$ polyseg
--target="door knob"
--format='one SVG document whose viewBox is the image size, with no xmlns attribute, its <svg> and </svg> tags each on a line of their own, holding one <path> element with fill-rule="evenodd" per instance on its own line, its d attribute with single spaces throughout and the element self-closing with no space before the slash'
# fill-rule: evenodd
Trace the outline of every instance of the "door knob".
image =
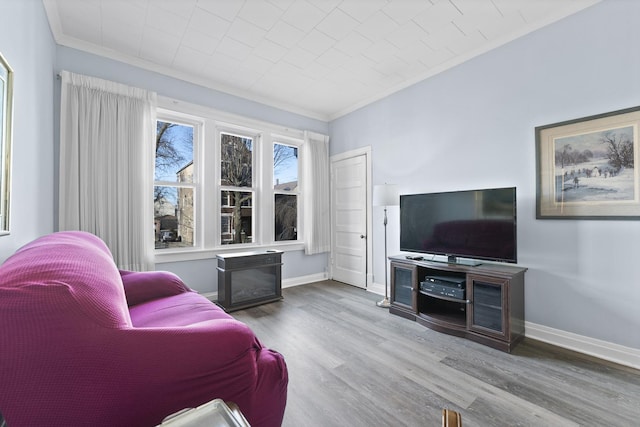
<svg viewBox="0 0 640 427">
<path fill-rule="evenodd" d="M 360 235 L 361 240 L 362 239 L 365 239 L 367 237 L 364 235 Z"/>
</svg>

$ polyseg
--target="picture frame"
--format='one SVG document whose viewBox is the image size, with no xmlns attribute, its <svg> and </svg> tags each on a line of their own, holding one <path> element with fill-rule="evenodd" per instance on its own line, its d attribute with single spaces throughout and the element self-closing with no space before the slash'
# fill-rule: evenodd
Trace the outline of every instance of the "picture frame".
<svg viewBox="0 0 640 427">
<path fill-rule="evenodd" d="M 11 189 L 11 159 L 12 137 L 13 109 L 13 90 L 14 72 L 7 61 L 4 56 L 0 52 L 0 236 L 9 234 L 9 230 Z"/>
<path fill-rule="evenodd" d="M 536 150 L 536 219 L 640 219 L 640 186 L 637 166 L 640 155 L 639 142 L 640 110 L 640 106 L 597 115 L 541 126 L 535 128 Z"/>
</svg>

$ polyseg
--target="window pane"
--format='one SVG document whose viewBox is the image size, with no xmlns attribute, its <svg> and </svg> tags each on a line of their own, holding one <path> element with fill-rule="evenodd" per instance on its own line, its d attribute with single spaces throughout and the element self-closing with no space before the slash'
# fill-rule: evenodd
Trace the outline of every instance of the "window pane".
<svg viewBox="0 0 640 427">
<path fill-rule="evenodd" d="M 155 238 L 155 249 L 161 249 L 183 247 L 190 247 L 194 245 L 194 228 L 195 224 L 194 211 L 194 192 L 192 188 L 185 188 L 162 186 L 154 186 L 154 216 Z"/>
<path fill-rule="evenodd" d="M 253 152 L 252 151 L 254 141 L 250 138 L 222 133 L 221 136 L 221 183 L 223 186 L 244 187 L 252 187 L 253 183 L 252 176 Z"/>
<path fill-rule="evenodd" d="M 157 121 L 157 127 L 155 159 L 155 181 L 182 182 L 193 182 L 193 127 L 185 125 L 161 121 Z"/>
<path fill-rule="evenodd" d="M 293 240 L 297 240 L 297 195 L 281 194 L 275 194 L 275 241 Z"/>
<path fill-rule="evenodd" d="M 223 237 L 224 235 L 224 240 L 232 240 L 232 227 L 231 227 L 233 216 L 232 214 L 222 214 L 221 219 L 221 230 Z"/>
<path fill-rule="evenodd" d="M 294 191 L 297 189 L 298 181 L 298 148 L 286 145 L 276 143 L 274 146 L 274 162 L 273 166 L 274 174 L 274 189 L 282 191 Z"/>
<path fill-rule="evenodd" d="M 251 243 L 252 239 L 253 213 L 252 192 L 234 191 L 222 191 L 222 200 L 228 200 L 228 206 L 221 206 L 221 244 L 228 244 Z"/>
</svg>

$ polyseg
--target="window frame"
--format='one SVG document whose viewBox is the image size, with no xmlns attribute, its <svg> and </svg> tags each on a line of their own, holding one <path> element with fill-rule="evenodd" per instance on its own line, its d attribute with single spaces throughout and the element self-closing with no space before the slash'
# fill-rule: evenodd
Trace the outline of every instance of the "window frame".
<svg viewBox="0 0 640 427">
<path fill-rule="evenodd" d="M 186 126 L 193 127 L 193 157 L 192 161 L 193 165 L 193 176 L 191 182 L 185 181 L 155 181 L 155 156 L 153 169 L 154 173 L 153 187 L 161 186 L 165 187 L 176 188 L 179 194 L 179 188 L 191 189 L 193 193 L 193 211 L 194 219 L 193 246 L 181 248 L 169 248 L 159 249 L 153 248 L 156 254 L 164 252 L 183 251 L 190 251 L 198 247 L 198 244 L 201 239 L 200 231 L 201 227 L 202 216 L 199 210 L 199 201 L 201 194 L 201 156 L 202 140 L 204 132 L 204 123 L 202 119 L 198 117 L 180 112 L 163 108 L 158 108 L 156 114 L 156 125 L 158 121 L 173 123 Z"/>
<path fill-rule="evenodd" d="M 216 188 L 218 198 L 222 203 L 222 192 L 243 192 L 251 193 L 251 198 L 252 204 L 250 205 L 252 212 L 251 219 L 252 241 L 245 243 L 223 243 L 222 234 L 222 225 L 223 207 L 234 207 L 230 205 L 220 205 L 217 210 L 218 214 L 219 231 L 217 236 L 216 247 L 233 248 L 237 248 L 259 244 L 256 240 L 256 232 L 260 229 L 257 227 L 258 205 L 255 200 L 259 193 L 259 181 L 257 177 L 262 169 L 261 160 L 258 156 L 261 152 L 259 145 L 261 145 L 261 133 L 257 130 L 237 125 L 231 126 L 219 124 L 216 128 L 216 143 L 214 147 L 218 155 L 216 175 L 217 175 Z M 222 138 L 224 134 L 252 140 L 251 156 L 251 166 L 252 170 L 250 187 L 239 187 L 222 184 Z M 241 205 L 241 211 L 244 206 Z"/>
<path fill-rule="evenodd" d="M 271 148 L 271 157 L 272 161 L 271 176 L 271 200 L 273 204 L 272 210 L 273 220 L 272 240 L 279 243 L 286 242 L 302 242 L 302 214 L 303 210 L 301 184 L 302 178 L 302 159 L 304 154 L 303 145 L 303 141 L 298 140 L 286 137 L 287 136 L 272 135 Z M 276 184 L 274 180 L 274 172 L 275 166 L 273 160 L 276 144 L 297 148 L 298 152 L 297 165 L 297 185 L 295 191 L 276 190 Z M 275 234 L 275 197 L 277 194 L 288 195 L 296 195 L 296 240 L 283 240 L 277 241 Z"/>
<path fill-rule="evenodd" d="M 213 258 L 216 254 L 248 250 L 258 250 L 264 248 L 276 248 L 283 251 L 304 249 L 303 232 L 303 195 L 302 186 L 304 146 L 304 131 L 285 127 L 165 97 L 158 96 L 158 120 L 175 120 L 192 126 L 197 123 L 200 127 L 197 133 L 194 125 L 194 205 L 194 210 L 196 231 L 194 235 L 194 247 L 160 249 L 155 251 L 156 263 L 172 262 Z M 252 193 L 251 206 L 253 210 L 252 243 L 222 244 L 221 239 L 222 224 L 221 211 L 222 203 L 220 163 L 221 157 L 220 136 L 222 132 L 253 137 Z M 298 147 L 298 188 L 297 192 L 298 218 L 297 240 L 275 241 L 275 221 L 274 200 L 275 196 L 273 170 L 273 143 L 278 143 Z M 248 191 L 248 188 L 237 188 L 242 191 Z"/>
</svg>

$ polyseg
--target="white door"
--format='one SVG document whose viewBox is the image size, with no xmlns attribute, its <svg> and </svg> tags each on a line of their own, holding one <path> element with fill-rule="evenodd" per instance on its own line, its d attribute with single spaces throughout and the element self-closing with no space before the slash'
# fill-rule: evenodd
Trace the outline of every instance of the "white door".
<svg viewBox="0 0 640 427">
<path fill-rule="evenodd" d="M 363 154 L 331 162 L 332 197 L 332 279 L 363 288 L 367 287 L 367 154 Z"/>
</svg>

